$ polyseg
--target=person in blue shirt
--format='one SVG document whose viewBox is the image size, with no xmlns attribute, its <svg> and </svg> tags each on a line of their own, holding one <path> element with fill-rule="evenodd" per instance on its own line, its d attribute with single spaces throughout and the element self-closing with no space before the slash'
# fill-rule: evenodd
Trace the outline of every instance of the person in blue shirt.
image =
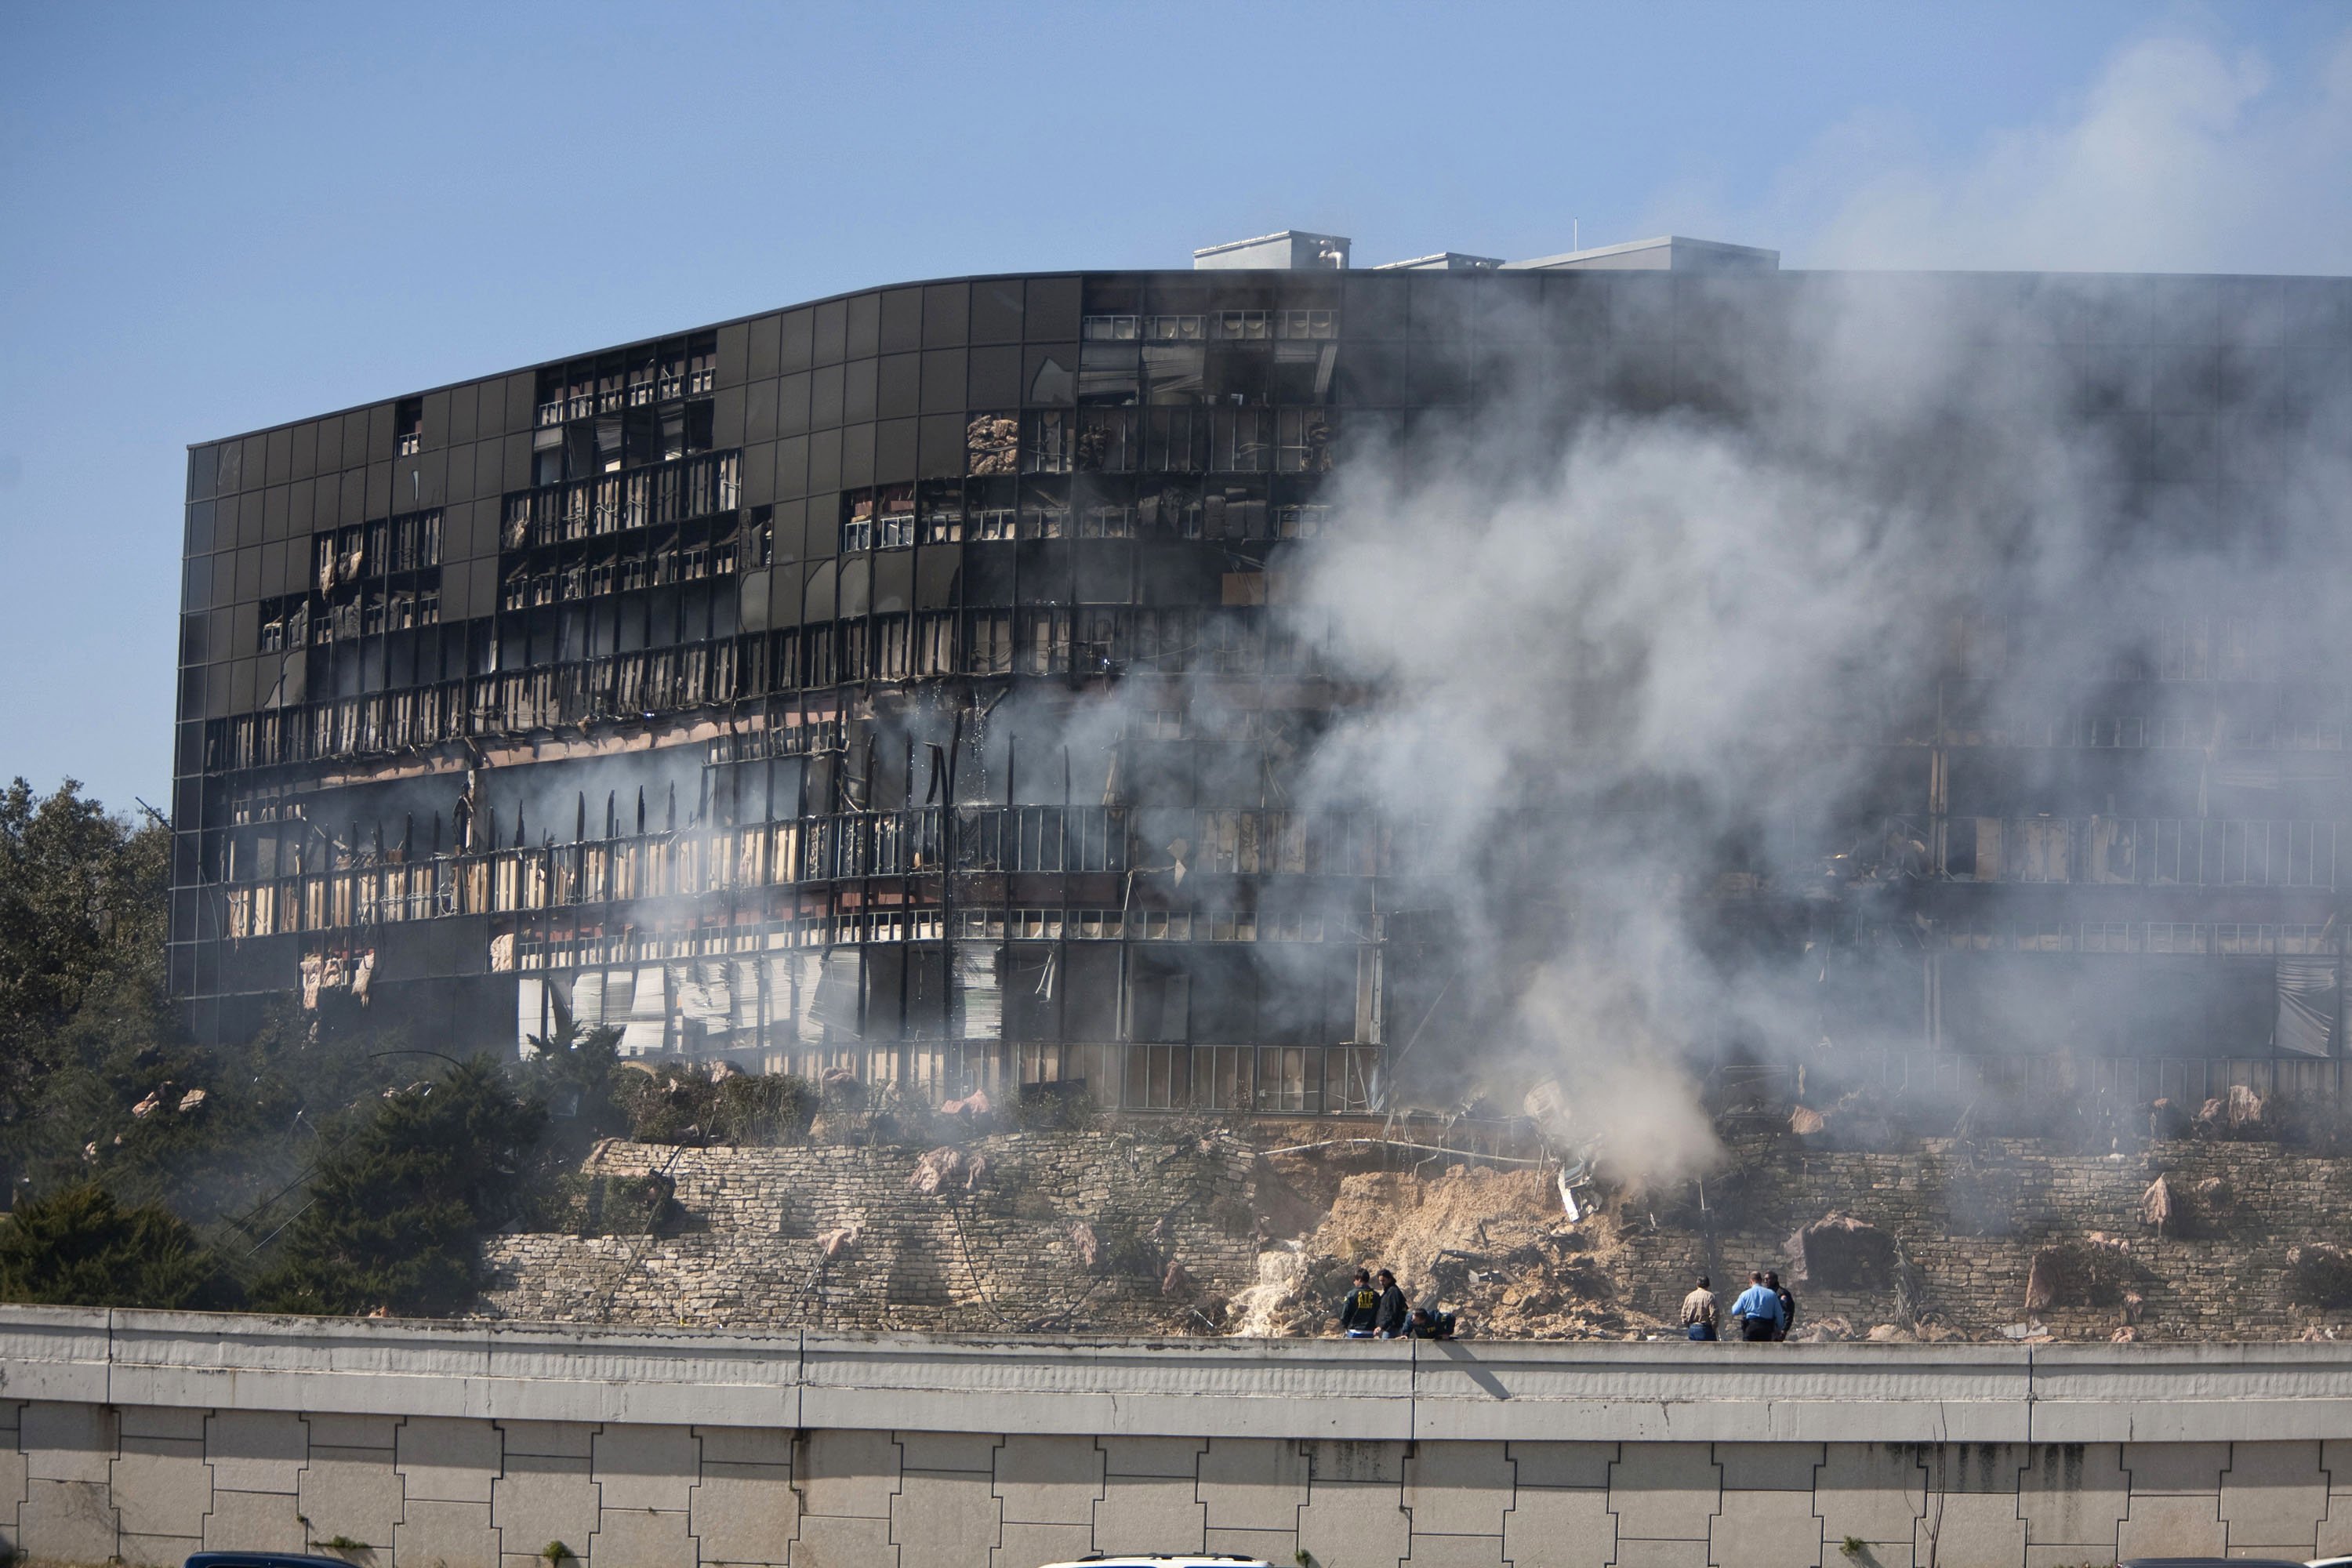
<svg viewBox="0 0 2352 1568">
<path fill-rule="evenodd" d="M 1772 1341 L 1780 1325 L 1782 1310 L 1778 1295 L 1766 1285 L 1761 1272 L 1751 1272 L 1749 1288 L 1738 1298 L 1732 1308 L 1732 1316 L 1740 1327 L 1742 1339 L 1746 1341 Z"/>
</svg>

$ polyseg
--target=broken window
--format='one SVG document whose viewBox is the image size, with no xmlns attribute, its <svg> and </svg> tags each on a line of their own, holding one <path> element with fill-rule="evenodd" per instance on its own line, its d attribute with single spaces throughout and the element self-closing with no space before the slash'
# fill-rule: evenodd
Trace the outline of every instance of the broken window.
<svg viewBox="0 0 2352 1568">
<path fill-rule="evenodd" d="M 877 616 L 873 622 L 875 648 L 874 679 L 884 680 L 904 680 L 910 672 L 910 632 L 908 616 L 902 615 Z"/>
<path fill-rule="evenodd" d="M 1057 539 L 1070 536 L 1069 504 L 1066 482 L 1045 481 L 1024 483 L 1021 490 L 1019 536 L 1024 539 Z"/>
<path fill-rule="evenodd" d="M 970 616 L 969 660 L 967 668 L 973 674 L 1009 674 L 1013 668 L 1012 616 L 1010 612 L 977 612 Z"/>
<path fill-rule="evenodd" d="M 1090 407 L 1081 409 L 1075 453 L 1076 466 L 1079 471 L 1121 473 L 1136 469 L 1139 454 L 1137 415 L 1130 409 Z"/>
<path fill-rule="evenodd" d="M 1025 426 L 1022 448 L 1022 471 L 1029 473 L 1067 473 L 1072 468 L 1075 447 L 1071 416 L 1062 409 L 1032 410 L 1023 420 Z"/>
<path fill-rule="evenodd" d="M 1079 510 L 1078 538 L 1132 538 L 1136 531 L 1136 507 L 1121 500 L 1089 499 Z"/>
<path fill-rule="evenodd" d="M 879 548 L 910 547 L 915 542 L 916 500 L 913 485 L 898 485 L 884 488 L 877 492 L 875 501 L 875 543 Z"/>
<path fill-rule="evenodd" d="M 1118 315 L 1092 315 L 1083 318 L 1081 335 L 1087 342 L 1135 342 L 1141 336 L 1141 317 L 1130 314 Z"/>
<path fill-rule="evenodd" d="M 1277 471 L 1288 473 L 1317 473 L 1329 471 L 1332 466 L 1330 415 L 1320 408 L 1285 408 L 1277 411 Z"/>
<path fill-rule="evenodd" d="M 1210 429 L 1209 410 L 1188 407 L 1156 407 L 1146 411 L 1143 467 L 1146 470 L 1199 472 L 1209 469 Z"/>
<path fill-rule="evenodd" d="M 1023 611 L 1019 618 L 1017 668 L 1022 673 L 1036 675 L 1058 675 L 1068 671 L 1071 654 L 1071 616 L 1067 610 Z"/>
<path fill-rule="evenodd" d="M 1124 406 L 1138 402 L 1140 395 L 1140 360 L 1137 348 L 1129 344 L 1091 343 L 1082 345 L 1076 391 L 1079 404 Z"/>
<path fill-rule="evenodd" d="M 957 616 L 951 613 L 930 613 L 919 616 L 916 625 L 915 673 L 919 676 L 941 676 L 955 673 L 955 634 Z"/>
<path fill-rule="evenodd" d="M 1286 539 L 1304 539 L 1317 537 L 1328 531 L 1332 508 L 1327 504 L 1303 503 L 1285 505 L 1276 510 L 1276 530 L 1278 536 Z"/>
<path fill-rule="evenodd" d="M 1212 411 L 1210 468 L 1220 471 L 1259 472 L 1270 468 L 1274 410 L 1255 407 L 1220 407 Z"/>
<path fill-rule="evenodd" d="M 1108 610 L 1089 610 L 1080 613 L 1076 650 L 1077 670 L 1083 674 L 1109 673 L 1115 669 L 1118 657 L 1119 612 Z"/>
<path fill-rule="evenodd" d="M 1206 363 L 1204 344 L 1195 342 L 1154 341 L 1146 342 L 1140 354 L 1147 401 L 1156 405 L 1178 405 L 1198 403 L 1203 395 Z"/>
<path fill-rule="evenodd" d="M 961 485 L 954 481 L 929 481 L 922 486 L 919 496 L 919 536 L 922 542 L 929 544 L 961 542 L 964 536 L 964 496 Z"/>
<path fill-rule="evenodd" d="M 972 416 L 968 423 L 966 438 L 968 471 L 974 476 L 1008 475 L 1017 471 L 1020 427 L 1017 419 L 1008 415 L 979 414 Z"/>
<path fill-rule="evenodd" d="M 564 419 L 564 405 L 565 377 L 561 366 L 541 370 L 538 376 L 537 414 L 536 424 L 541 426 L 561 426 Z"/>
<path fill-rule="evenodd" d="M 655 350 L 636 350 L 628 357 L 625 367 L 625 405 L 632 408 L 651 405 L 656 400 L 656 357 Z"/>
<path fill-rule="evenodd" d="M 1303 309 L 1286 309 L 1276 312 L 1276 334 L 1278 338 L 1293 340 L 1333 340 L 1339 336 L 1337 328 L 1338 311 L 1330 310 Z"/>
<path fill-rule="evenodd" d="M 421 449 L 423 416 L 421 396 L 400 400 L 395 405 L 394 427 L 397 456 L 414 455 Z"/>
<path fill-rule="evenodd" d="M 1139 488 L 1136 510 L 1137 529 L 1145 535 L 1176 538 L 1200 538 L 1202 533 L 1202 500 L 1198 486 L 1181 479 L 1148 479 Z"/>
<path fill-rule="evenodd" d="M 532 483 L 536 487 L 544 487 L 561 483 L 564 477 L 564 434 L 561 426 L 541 428 L 534 436 Z"/>
</svg>

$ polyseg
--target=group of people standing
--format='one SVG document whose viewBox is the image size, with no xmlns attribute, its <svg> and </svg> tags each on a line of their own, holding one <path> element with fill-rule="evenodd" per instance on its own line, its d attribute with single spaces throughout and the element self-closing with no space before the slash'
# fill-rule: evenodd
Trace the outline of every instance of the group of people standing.
<svg viewBox="0 0 2352 1568">
<path fill-rule="evenodd" d="M 1376 1273 L 1360 1267 L 1339 1301 L 1339 1324 L 1343 1336 L 1353 1339 L 1452 1338 L 1454 1316 L 1424 1309 L 1410 1309 L 1391 1270 L 1383 1268 Z"/>
<path fill-rule="evenodd" d="M 1740 1341 L 1785 1341 L 1796 1319 L 1796 1298 L 1783 1286 L 1778 1272 L 1759 1271 L 1750 1273 L 1748 1288 L 1738 1295 L 1730 1307 L 1728 1325 L 1724 1322 L 1709 1279 L 1702 1274 L 1682 1304 L 1681 1321 L 1691 1341 L 1714 1341 L 1726 1337 L 1725 1328 L 1732 1328 Z"/>
</svg>

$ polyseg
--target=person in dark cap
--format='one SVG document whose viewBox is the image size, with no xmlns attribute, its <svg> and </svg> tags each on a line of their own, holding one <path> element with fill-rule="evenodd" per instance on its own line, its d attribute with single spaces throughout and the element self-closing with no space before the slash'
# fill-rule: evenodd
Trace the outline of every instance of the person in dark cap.
<svg viewBox="0 0 2352 1568">
<path fill-rule="evenodd" d="M 1372 1338 L 1381 1292 L 1373 1286 L 1370 1270 L 1360 1267 L 1354 1272 L 1353 1281 L 1339 1300 L 1339 1321 L 1342 1333 L 1349 1338 Z"/>
</svg>

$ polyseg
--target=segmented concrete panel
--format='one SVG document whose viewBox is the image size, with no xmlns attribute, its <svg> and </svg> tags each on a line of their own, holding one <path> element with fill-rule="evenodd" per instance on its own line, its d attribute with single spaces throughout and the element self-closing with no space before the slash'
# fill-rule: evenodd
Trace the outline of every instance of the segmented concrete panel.
<svg viewBox="0 0 2352 1568">
<path fill-rule="evenodd" d="M 2336 1346 L 2195 1347 L 2191 1352 L 1927 1347 L 1673 1363 L 1641 1346 L 1454 1346 L 1426 1404 L 1410 1351 L 1377 1363 L 1309 1344 L 757 1340 L 642 1331 L 607 1338 L 541 1328 L 263 1321 L 226 1336 L 215 1320 L 0 1308 L 0 1377 L 44 1397 L 0 1401 L 0 1542 L 40 1560 L 168 1565 L 199 1546 L 337 1551 L 368 1568 L 537 1568 L 558 1540 L 591 1568 L 1028 1568 L 1095 1552 L 1220 1551 L 1357 1568 L 1637 1568 L 1638 1564 L 2043 1568 L 2135 1554 L 2311 1554 L 2352 1542 L 2352 1442 L 2324 1434 L 2352 1405 L 2352 1360 Z M 892 1427 L 798 1424 L 802 1392 L 821 1387 L 828 1413 L 887 1412 Z M 2038 1438 L 2046 1388 L 2057 1431 L 2114 1436 Z"/>
</svg>

